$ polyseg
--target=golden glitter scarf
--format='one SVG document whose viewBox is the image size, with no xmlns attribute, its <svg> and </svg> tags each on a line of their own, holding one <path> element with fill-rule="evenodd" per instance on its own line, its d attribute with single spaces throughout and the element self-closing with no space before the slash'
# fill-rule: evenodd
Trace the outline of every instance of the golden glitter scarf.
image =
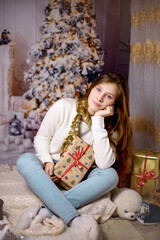
<svg viewBox="0 0 160 240">
<path fill-rule="evenodd" d="M 79 134 L 80 126 L 81 121 L 84 121 L 91 129 L 91 117 L 88 111 L 88 101 L 86 100 L 78 100 L 77 103 L 77 114 L 74 118 L 72 122 L 71 127 L 69 133 L 69 135 L 65 139 L 61 147 L 61 153 L 65 151 L 65 150 L 73 140 Z"/>
</svg>

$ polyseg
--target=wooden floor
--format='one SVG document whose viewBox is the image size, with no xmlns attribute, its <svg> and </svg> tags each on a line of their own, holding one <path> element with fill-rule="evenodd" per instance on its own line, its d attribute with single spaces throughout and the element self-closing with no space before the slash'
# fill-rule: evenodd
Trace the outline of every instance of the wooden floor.
<svg viewBox="0 0 160 240">
<path fill-rule="evenodd" d="M 160 224 L 156 225 L 149 226 L 145 226 L 140 223 L 137 221 L 131 221 L 125 220 L 118 218 L 110 218 L 106 223 L 102 224 L 100 224 L 100 227 L 102 231 L 102 240 L 160 240 Z M 17 159 L 20 154 L 16 151 L 6 152 L 6 153 L 0 149 L 0 164 L 2 164 L 6 163 L 10 165 L 15 165 Z"/>
<path fill-rule="evenodd" d="M 100 226 L 102 230 L 102 239 L 105 240 L 160 240 L 160 224 L 156 225 L 145 226 L 141 224 L 137 221 L 130 221 L 117 218 L 112 218 L 105 223 L 106 224 L 101 224 Z"/>
</svg>

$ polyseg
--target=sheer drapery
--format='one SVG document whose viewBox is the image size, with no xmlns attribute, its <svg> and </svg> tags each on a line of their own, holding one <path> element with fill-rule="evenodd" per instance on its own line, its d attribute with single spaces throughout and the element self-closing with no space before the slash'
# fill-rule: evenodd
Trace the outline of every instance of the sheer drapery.
<svg viewBox="0 0 160 240">
<path fill-rule="evenodd" d="M 137 0 L 132 0 L 131 3 L 131 52 L 130 59 L 129 78 L 130 100 L 130 105 L 131 119 L 133 128 L 135 149 L 137 150 L 141 148 L 148 148 L 153 150 L 160 151 L 160 0 L 145 0 L 141 1 Z"/>
<path fill-rule="evenodd" d="M 94 8 L 96 16 L 97 21 L 96 30 L 101 40 L 102 44 L 102 48 L 104 51 L 104 67 L 103 71 L 106 72 L 111 71 L 120 72 L 128 79 L 129 58 L 130 52 L 130 47 L 129 49 L 130 41 L 130 4 L 131 0 L 92 0 L 94 3 Z"/>
</svg>

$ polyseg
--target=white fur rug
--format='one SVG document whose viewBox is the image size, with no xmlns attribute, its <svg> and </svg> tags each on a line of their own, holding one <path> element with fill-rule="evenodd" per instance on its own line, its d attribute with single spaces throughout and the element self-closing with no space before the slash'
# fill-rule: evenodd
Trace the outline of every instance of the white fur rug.
<svg viewBox="0 0 160 240">
<path fill-rule="evenodd" d="M 28 187 L 24 180 L 18 172 L 16 166 L 10 166 L 7 164 L 5 165 L 0 165 L 0 198 L 4 201 L 3 210 L 4 216 L 4 220 L 12 231 L 16 234 L 20 235 L 21 234 L 27 235 L 29 240 L 48 240 L 52 239 L 61 240 L 70 240 L 74 239 L 79 240 L 89 240 L 88 236 L 86 236 L 84 232 L 80 232 L 76 229 L 70 228 L 66 228 L 62 220 L 54 216 L 51 220 L 47 219 L 42 223 L 37 224 L 34 228 L 28 228 L 27 230 L 19 232 L 16 228 L 16 224 L 19 217 L 24 210 L 28 207 L 32 205 L 41 205 L 42 203 L 34 194 Z M 82 214 L 90 214 L 94 216 L 98 223 L 103 223 L 111 217 L 114 212 L 116 207 L 114 203 L 110 200 L 110 196 L 109 197 L 108 193 L 94 202 L 83 207 L 77 210 Z"/>
</svg>

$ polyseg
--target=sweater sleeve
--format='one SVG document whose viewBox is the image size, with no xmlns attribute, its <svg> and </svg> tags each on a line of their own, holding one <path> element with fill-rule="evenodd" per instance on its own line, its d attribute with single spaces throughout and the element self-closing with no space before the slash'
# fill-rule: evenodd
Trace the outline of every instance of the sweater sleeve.
<svg viewBox="0 0 160 240">
<path fill-rule="evenodd" d="M 114 163 L 116 159 L 116 157 L 112 147 L 111 147 L 107 131 L 106 130 L 104 127 L 104 117 L 98 116 L 92 116 L 92 125 L 91 129 L 93 138 L 93 148 L 94 152 L 95 162 L 100 169 L 108 168 L 111 167 Z"/>
<path fill-rule="evenodd" d="M 58 100 L 60 101 L 55 102 L 48 111 L 45 116 L 35 137 L 34 140 L 34 146 L 36 151 L 36 155 L 43 163 L 48 162 L 53 162 L 52 158 L 50 154 L 50 142 L 52 138 L 54 135 L 57 125 L 60 124 L 60 116 L 62 119 L 63 114 L 62 113 L 63 110 L 61 106 L 62 106 L 62 100 Z"/>
</svg>

